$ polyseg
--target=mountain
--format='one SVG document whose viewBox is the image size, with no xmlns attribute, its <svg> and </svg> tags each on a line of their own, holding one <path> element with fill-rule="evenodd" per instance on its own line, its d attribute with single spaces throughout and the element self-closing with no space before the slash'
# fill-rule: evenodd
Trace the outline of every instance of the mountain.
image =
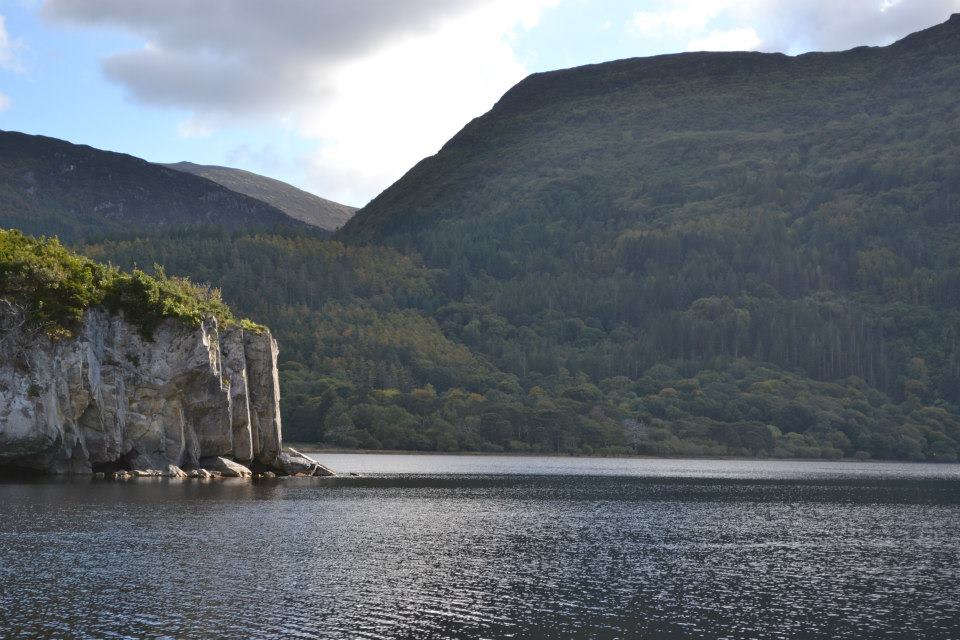
<svg viewBox="0 0 960 640">
<path fill-rule="evenodd" d="M 489 113 L 471 122 L 435 155 L 425 159 L 355 215 L 340 237 L 420 247 L 433 243 L 436 227 L 457 226 L 473 237 L 491 222 L 510 219 L 522 225 L 506 241 L 512 246 L 526 246 L 541 222 L 552 223 L 571 210 L 618 226 L 661 226 L 688 204 L 722 201 L 723 208 L 765 205 L 797 215 L 823 203 L 821 193 L 828 188 L 874 193 L 895 188 L 889 173 L 902 174 L 899 182 L 908 184 L 929 177 L 952 189 L 956 177 L 943 168 L 936 174 L 917 176 L 909 152 L 954 153 L 957 106 L 954 84 L 960 47 L 960 16 L 955 14 L 949 21 L 884 48 L 862 47 L 839 53 L 811 53 L 795 57 L 761 53 L 690 53 L 624 60 L 532 75 L 510 90 Z M 430 239 L 413 235 L 424 227 Z"/>
<path fill-rule="evenodd" d="M 204 177 L 231 190 L 265 202 L 279 209 L 293 218 L 329 231 L 337 230 L 352 216 L 356 208 L 330 201 L 278 180 L 239 169 L 210 165 L 198 165 L 187 161 L 162 165 L 169 168 Z"/>
<path fill-rule="evenodd" d="M 209 226 L 228 230 L 300 226 L 300 222 L 267 203 L 230 190 L 206 179 L 156 165 L 129 155 L 104 151 L 48 137 L 0 131 L 0 227 L 15 227 L 32 234 L 58 235 L 66 241 L 96 236 L 130 234 L 164 228 Z"/>
<path fill-rule="evenodd" d="M 81 249 L 90 258 L 124 267 L 154 264 L 221 288 L 224 300 L 240 313 L 270 326 L 279 340 L 284 433 L 292 439 L 345 447 L 526 452 L 956 460 L 960 457 L 960 233 L 960 20 L 956 19 L 887 47 L 793 57 L 754 53 L 701 53 L 628 60 L 532 76 L 350 220 L 332 239 L 311 228 L 153 226 L 119 239 L 86 237 Z M 61 212 L 52 208 L 39 225 L 56 223 Z M 110 193 L 110 180 L 88 185 Z"/>
<path fill-rule="evenodd" d="M 381 244 L 422 255 L 428 267 L 444 271 L 443 293 L 464 306 L 443 312 L 444 331 L 529 387 L 571 376 L 593 386 L 591 393 L 633 416 L 653 438 L 652 450 L 683 452 L 685 443 L 724 442 L 736 446 L 774 426 L 774 439 L 886 456 L 923 458 L 957 450 L 960 389 L 960 15 L 949 21 L 885 47 L 796 56 L 758 53 L 692 53 L 613 62 L 531 76 L 354 216 L 336 237 L 348 243 Z M 871 424 L 868 407 L 899 406 L 900 417 L 881 429 Z M 769 403 L 783 400 L 785 410 L 771 410 Z"/>
</svg>

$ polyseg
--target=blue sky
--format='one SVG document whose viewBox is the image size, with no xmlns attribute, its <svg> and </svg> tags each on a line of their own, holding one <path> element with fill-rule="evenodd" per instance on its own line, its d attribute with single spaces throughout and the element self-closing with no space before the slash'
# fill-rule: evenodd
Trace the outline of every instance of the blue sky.
<svg viewBox="0 0 960 640">
<path fill-rule="evenodd" d="M 433 152 L 471 118 L 486 112 L 503 92 L 528 73 L 628 57 L 707 49 L 783 51 L 838 50 L 862 44 L 883 45 L 911 32 L 941 22 L 960 9 L 958 0 L 608 0 L 259 0 L 0 0 L 0 129 L 42 134 L 164 162 L 181 160 L 235 166 L 277 177 L 321 195 L 361 206 L 421 158 Z"/>
</svg>

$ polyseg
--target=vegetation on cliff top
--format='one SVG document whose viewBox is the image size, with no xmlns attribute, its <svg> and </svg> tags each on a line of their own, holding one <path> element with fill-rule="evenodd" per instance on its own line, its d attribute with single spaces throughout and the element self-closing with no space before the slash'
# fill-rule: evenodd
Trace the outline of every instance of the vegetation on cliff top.
<svg viewBox="0 0 960 640">
<path fill-rule="evenodd" d="M 23 309 L 35 327 L 54 337 L 68 337 L 81 323 L 86 310 L 93 306 L 101 306 L 118 313 L 137 326 L 145 337 L 149 337 L 164 318 L 175 318 L 198 327 L 206 317 L 215 316 L 222 326 L 237 323 L 229 307 L 221 300 L 220 290 L 192 283 L 186 278 L 166 276 L 161 267 L 152 275 L 138 269 L 127 272 L 99 263 L 68 250 L 57 239 L 33 238 L 15 230 L 0 230 L 0 298 Z"/>
</svg>

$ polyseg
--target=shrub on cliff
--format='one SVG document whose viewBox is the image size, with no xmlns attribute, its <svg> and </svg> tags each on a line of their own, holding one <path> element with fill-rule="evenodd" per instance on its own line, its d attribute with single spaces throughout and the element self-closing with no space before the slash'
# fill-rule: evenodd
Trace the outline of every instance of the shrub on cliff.
<svg viewBox="0 0 960 640">
<path fill-rule="evenodd" d="M 125 272 L 78 255 L 65 248 L 56 238 L 34 238 L 15 230 L 0 230 L 0 298 L 25 309 L 35 327 L 53 337 L 68 337 L 82 320 L 85 311 L 92 306 L 102 306 L 113 312 L 123 313 L 147 338 L 164 318 L 174 318 L 198 326 L 206 317 L 215 316 L 222 326 L 238 322 L 227 305 L 221 300 L 220 290 L 193 283 L 186 278 L 169 277 L 158 267 L 152 276 L 139 269 Z M 247 321 L 240 321 L 248 328 L 258 328 Z"/>
</svg>

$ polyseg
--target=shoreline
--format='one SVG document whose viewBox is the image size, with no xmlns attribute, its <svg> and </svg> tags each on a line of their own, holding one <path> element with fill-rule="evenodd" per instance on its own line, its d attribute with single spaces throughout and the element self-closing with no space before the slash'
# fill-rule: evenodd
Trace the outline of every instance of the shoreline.
<svg viewBox="0 0 960 640">
<path fill-rule="evenodd" d="M 534 458 L 561 458 L 651 460 L 686 460 L 764 462 L 810 462 L 867 464 L 872 463 L 927 464 L 946 465 L 956 465 L 960 462 L 914 461 L 893 459 L 819 458 L 719 456 L 698 456 L 694 455 L 660 456 L 636 454 L 603 455 L 595 454 L 503 452 L 463 451 L 447 452 L 431 451 L 359 449 L 345 449 L 317 446 L 302 442 L 289 444 L 304 454 L 383 455 L 464 456 Z"/>
</svg>

